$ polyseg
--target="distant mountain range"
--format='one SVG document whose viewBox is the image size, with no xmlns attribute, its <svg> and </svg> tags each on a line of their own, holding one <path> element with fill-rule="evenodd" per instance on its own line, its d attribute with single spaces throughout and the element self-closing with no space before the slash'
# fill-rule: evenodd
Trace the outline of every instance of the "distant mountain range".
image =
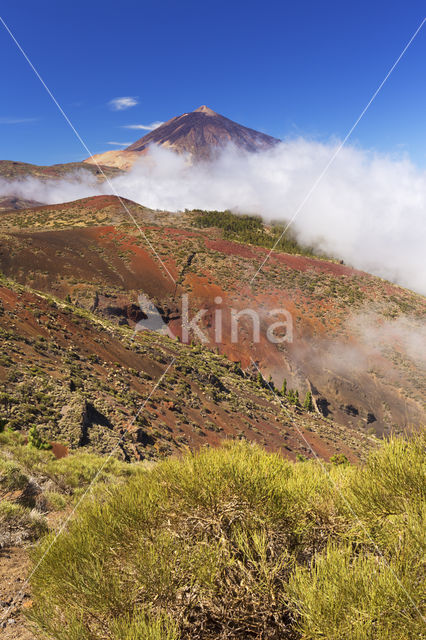
<svg viewBox="0 0 426 640">
<path fill-rule="evenodd" d="M 280 141 L 278 139 L 239 124 L 215 112 L 208 107 L 204 105 L 193 111 L 173 118 L 147 134 L 123 150 L 110 151 L 90 157 L 85 162 L 127 169 L 142 155 L 146 154 L 151 145 L 155 145 L 172 150 L 180 154 L 187 154 L 195 161 L 212 159 L 217 151 L 229 144 L 249 152 L 258 152 L 272 147 Z"/>
</svg>

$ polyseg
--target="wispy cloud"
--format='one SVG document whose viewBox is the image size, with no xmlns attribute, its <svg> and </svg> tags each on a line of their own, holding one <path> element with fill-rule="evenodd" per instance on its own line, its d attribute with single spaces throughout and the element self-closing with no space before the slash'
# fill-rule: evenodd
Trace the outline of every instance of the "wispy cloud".
<svg viewBox="0 0 426 640">
<path fill-rule="evenodd" d="M 161 121 L 156 121 L 146 125 L 140 124 L 127 125 L 123 125 L 122 128 L 130 129 L 135 130 L 145 130 L 150 131 L 155 129 L 165 123 Z"/>
<path fill-rule="evenodd" d="M 108 102 L 109 105 L 112 110 L 117 111 L 125 110 L 134 106 L 138 105 L 138 100 L 134 97 L 127 96 L 129 97 L 120 97 L 114 98 Z"/>
<path fill-rule="evenodd" d="M 38 121 L 38 118 L 22 118 L 4 117 L 0 117 L 0 124 L 18 124 L 34 122 Z"/>
<path fill-rule="evenodd" d="M 122 142 L 111 141 L 107 142 L 108 145 L 121 146 L 128 146 L 132 144 L 132 142 Z"/>
</svg>

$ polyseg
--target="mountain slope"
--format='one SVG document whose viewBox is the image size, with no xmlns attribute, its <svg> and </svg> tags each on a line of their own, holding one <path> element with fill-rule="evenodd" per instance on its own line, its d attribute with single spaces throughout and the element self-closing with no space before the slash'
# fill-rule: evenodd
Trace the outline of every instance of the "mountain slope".
<svg viewBox="0 0 426 640">
<path fill-rule="evenodd" d="M 27 209 L 34 207 L 42 206 L 42 203 L 32 200 L 25 199 L 15 196 L 0 196 L 0 212 Z"/>
<path fill-rule="evenodd" d="M 96 162 L 124 168 L 131 165 L 137 158 L 144 155 L 148 150 L 150 145 L 155 145 L 172 150 L 180 154 L 189 154 L 193 160 L 208 160 L 219 150 L 230 144 L 239 149 L 250 152 L 256 152 L 273 147 L 279 140 L 270 136 L 243 126 L 217 113 L 204 105 L 193 111 L 173 118 L 144 136 L 122 151 L 112 151 L 87 158 L 86 163 Z"/>
<path fill-rule="evenodd" d="M 227 236 L 223 230 L 202 224 L 212 218 L 200 212 L 177 214 L 149 210 L 127 200 L 127 206 L 156 251 L 157 256 L 131 223 L 115 197 L 104 196 L 1 216 L 0 221 L 0 269 L 8 276 L 26 285 L 64 299 L 69 295 L 75 305 L 117 325 L 133 327 L 141 317 L 137 296 L 143 292 L 155 304 L 160 315 L 177 337 L 182 335 L 182 295 L 187 293 L 190 319 L 200 310 L 206 310 L 199 325 L 207 340 L 206 346 L 213 350 L 217 348 L 248 372 L 253 372 L 255 362 L 266 379 L 270 374 L 279 389 L 285 377 L 289 389 L 298 389 L 301 399 L 309 388 L 320 412 L 353 433 L 385 433 L 412 429 L 424 421 L 425 380 L 421 348 L 413 353 L 413 345 L 421 339 L 420 329 L 426 306 L 423 297 L 347 266 L 332 261 L 293 253 L 304 249 L 289 244 L 288 253 L 274 251 L 251 287 L 249 281 L 268 253 L 268 248 L 247 243 L 243 236 Z M 283 307 L 292 314 L 294 341 L 275 345 L 266 338 L 270 310 Z M 241 312 L 248 307 L 258 313 L 260 321 L 260 339 L 253 341 L 253 328 L 249 317 L 242 317 L 236 341 L 231 338 L 231 311 Z M 215 332 L 216 311 L 222 310 L 223 323 L 221 340 L 217 342 Z M 158 261 L 159 254 L 175 283 Z M 251 240 L 269 238 L 267 231 Z"/>
<path fill-rule="evenodd" d="M 26 180 L 31 179 L 44 181 L 65 179 L 72 180 L 80 180 L 95 177 L 95 183 L 100 183 L 118 176 L 122 173 L 121 169 L 115 166 L 95 165 L 82 162 L 75 162 L 44 166 L 15 161 L 0 160 L 0 213 L 7 211 L 26 209 L 39 206 L 43 203 L 22 196 L 22 193 L 31 193 L 32 189 L 29 183 L 25 184 Z"/>
<path fill-rule="evenodd" d="M 64 178 L 81 171 L 95 175 L 101 183 L 105 178 L 105 174 L 109 178 L 115 177 L 120 174 L 120 169 L 109 166 L 102 166 L 99 168 L 83 162 L 72 162 L 70 163 L 41 166 L 23 162 L 4 160 L 0 160 L 0 177 L 9 180 L 24 179 L 30 177 L 41 179 Z"/>
<path fill-rule="evenodd" d="M 0 379 L 2 390 L 0 409 L 1 425 L 26 433 L 35 426 L 43 440 L 60 442 L 68 448 L 113 455 L 126 460 L 154 459 L 172 454 L 189 447 L 192 451 L 206 445 L 217 445 L 224 438 L 245 439 L 282 452 L 284 456 L 294 460 L 297 453 L 311 458 L 313 448 L 317 455 L 327 458 L 336 453 L 343 453 L 352 461 L 361 458 L 378 441 L 363 434 L 349 433 L 320 415 L 294 406 L 285 398 L 281 400 L 249 371 L 245 372 L 227 358 L 200 346 L 185 345 L 154 332 L 140 332 L 135 339 L 129 325 L 118 326 L 106 318 L 45 294 L 38 294 L 4 279 L 0 281 Z"/>
</svg>

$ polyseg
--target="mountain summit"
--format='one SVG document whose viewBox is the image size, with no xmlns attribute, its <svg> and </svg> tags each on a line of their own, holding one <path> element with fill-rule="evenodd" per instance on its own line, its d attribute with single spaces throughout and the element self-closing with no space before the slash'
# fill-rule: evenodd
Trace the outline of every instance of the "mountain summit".
<svg viewBox="0 0 426 640">
<path fill-rule="evenodd" d="M 262 151 L 275 145 L 279 140 L 273 137 L 239 124 L 215 112 L 206 105 L 202 105 L 194 111 L 175 117 L 164 123 L 141 138 L 122 151 L 111 151 L 86 159 L 90 163 L 96 162 L 106 165 L 124 168 L 131 166 L 138 156 L 146 153 L 150 145 L 155 145 L 170 149 L 180 154 L 189 154 L 195 161 L 209 159 L 228 144 L 232 144 L 237 148 L 252 152 Z"/>
<path fill-rule="evenodd" d="M 231 143 L 237 147 L 252 152 L 263 150 L 274 145 L 278 140 L 272 137 L 241 125 L 215 112 L 204 104 L 194 111 L 174 118 L 155 129 L 128 147 L 125 151 L 143 151 L 152 143 L 169 148 L 179 153 L 190 153 L 193 157 L 198 159 L 211 157 L 215 150 Z"/>
<path fill-rule="evenodd" d="M 202 105 L 197 109 L 193 112 L 199 112 L 204 113 L 208 115 L 219 115 L 211 109 L 205 105 Z"/>
</svg>

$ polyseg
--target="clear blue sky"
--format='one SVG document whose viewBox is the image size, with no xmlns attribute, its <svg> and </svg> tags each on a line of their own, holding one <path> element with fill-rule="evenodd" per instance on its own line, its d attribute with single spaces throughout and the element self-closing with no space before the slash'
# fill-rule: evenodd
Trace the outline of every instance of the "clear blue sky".
<svg viewBox="0 0 426 640">
<path fill-rule="evenodd" d="M 332 1 L 236 0 L 205 2 L 190 0 L 101 1 L 97 0 L 5 0 L 1 14 L 93 153 L 116 148 L 107 142 L 133 142 L 145 132 L 121 127 L 165 120 L 205 104 L 233 120 L 281 138 L 300 134 L 321 140 L 345 135 L 426 13 L 424 2 L 365 1 L 353 2 Z M 44 164 L 79 160 L 88 156 L 4 29 L 0 24 L 0 158 Z M 354 133 L 353 143 L 386 152 L 407 152 L 420 166 L 426 166 L 426 25 Z M 114 112 L 108 104 L 112 98 L 134 97 L 138 105 Z"/>
</svg>

